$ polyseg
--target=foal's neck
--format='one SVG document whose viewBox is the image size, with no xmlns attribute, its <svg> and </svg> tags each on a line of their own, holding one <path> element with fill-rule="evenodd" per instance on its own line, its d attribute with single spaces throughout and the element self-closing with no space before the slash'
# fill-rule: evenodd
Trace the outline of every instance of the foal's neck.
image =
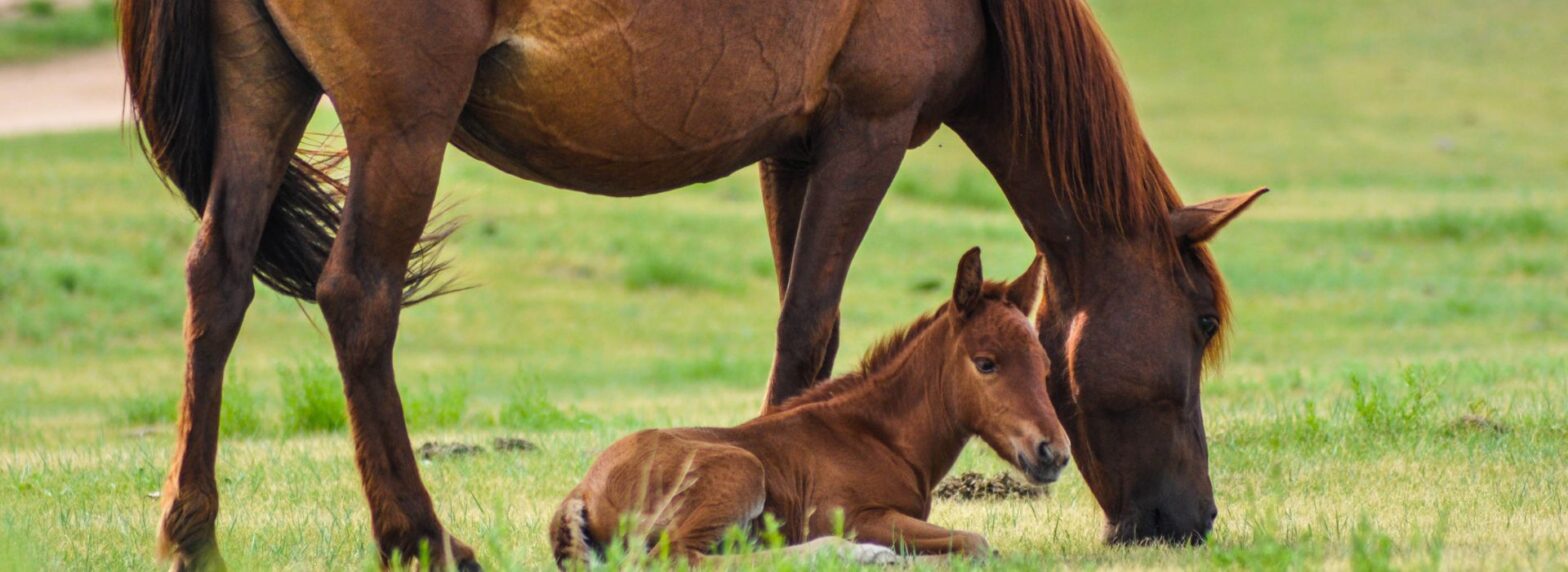
<svg viewBox="0 0 1568 572">
<path fill-rule="evenodd" d="M 820 414 L 831 421 L 837 419 L 872 429 L 868 433 L 902 458 L 933 486 L 953 465 L 971 435 L 959 418 L 951 401 L 951 390 L 942 377 L 946 344 L 950 336 L 943 327 L 922 334 L 920 339 L 880 371 L 862 373 L 868 377 L 860 390 L 844 394 L 823 407 Z"/>
</svg>

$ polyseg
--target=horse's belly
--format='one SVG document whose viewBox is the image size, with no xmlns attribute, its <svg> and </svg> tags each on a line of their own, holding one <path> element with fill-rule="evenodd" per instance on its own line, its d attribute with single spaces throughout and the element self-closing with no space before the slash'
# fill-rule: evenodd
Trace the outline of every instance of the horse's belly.
<svg viewBox="0 0 1568 572">
<path fill-rule="evenodd" d="M 576 0 L 535 0 L 518 9 L 517 21 L 480 65 L 457 141 L 468 152 L 517 175 L 561 186 L 606 194 L 642 194 L 722 176 L 772 153 L 801 134 L 825 96 L 828 68 L 844 34 L 834 31 L 833 7 L 822 1 L 822 11 L 802 10 L 787 3 L 714 0 L 581 2 Z"/>
</svg>

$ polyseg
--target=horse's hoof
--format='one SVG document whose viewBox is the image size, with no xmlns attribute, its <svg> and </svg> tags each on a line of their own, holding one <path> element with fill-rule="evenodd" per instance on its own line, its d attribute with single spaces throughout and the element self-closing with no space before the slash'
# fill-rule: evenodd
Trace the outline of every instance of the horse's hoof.
<svg viewBox="0 0 1568 572">
<path fill-rule="evenodd" d="M 482 572 L 483 568 L 477 560 L 475 552 L 472 548 L 454 538 L 449 538 L 451 545 L 451 550 L 450 557 L 455 560 L 455 570 L 462 572 Z"/>
<path fill-rule="evenodd" d="M 896 552 L 889 548 L 880 545 L 860 543 L 852 545 L 846 552 L 849 559 L 859 564 L 868 565 L 892 565 L 899 563 L 899 558 Z"/>
</svg>

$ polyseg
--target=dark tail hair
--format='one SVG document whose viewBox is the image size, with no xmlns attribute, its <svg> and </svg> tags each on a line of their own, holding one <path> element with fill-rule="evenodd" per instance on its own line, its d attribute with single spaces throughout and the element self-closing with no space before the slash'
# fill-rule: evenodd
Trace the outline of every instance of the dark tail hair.
<svg viewBox="0 0 1568 572">
<path fill-rule="evenodd" d="M 211 38 L 212 0 L 119 0 L 117 12 L 121 31 L 120 41 L 131 105 L 141 134 L 139 142 L 150 160 L 199 216 L 204 213 L 212 181 L 214 149 L 217 137 L 218 101 Z M 329 167 L 296 154 L 290 161 L 279 192 L 268 213 L 254 265 L 254 275 L 263 283 L 286 296 L 314 302 L 317 285 L 338 229 L 345 184 L 326 172 Z M 404 305 L 410 305 L 449 291 L 449 283 L 433 280 L 447 265 L 435 257 L 441 241 L 455 229 L 452 225 L 441 225 L 421 239 L 404 281 Z"/>
<path fill-rule="evenodd" d="M 1020 126 L 1019 153 L 1044 153 L 1052 188 L 1083 222 L 1120 228 L 1164 228 L 1169 211 L 1181 202 L 1145 139 L 1113 49 L 1085 0 L 985 0 L 995 35 L 1014 125 Z"/>
<path fill-rule="evenodd" d="M 574 490 L 571 495 L 562 503 L 550 521 L 550 532 L 552 551 L 557 565 L 561 570 L 586 568 L 600 554 L 588 530 L 588 516 L 585 500 Z"/>
</svg>

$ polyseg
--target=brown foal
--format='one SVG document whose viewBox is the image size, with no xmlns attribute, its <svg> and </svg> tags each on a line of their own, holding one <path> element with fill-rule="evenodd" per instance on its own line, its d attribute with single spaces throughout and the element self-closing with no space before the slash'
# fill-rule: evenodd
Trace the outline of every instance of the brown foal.
<svg viewBox="0 0 1568 572">
<path fill-rule="evenodd" d="M 924 554 L 986 555 L 991 551 L 982 536 L 928 524 L 932 488 L 948 472 L 971 437 L 977 436 L 1036 483 L 1054 482 L 1070 457 L 1069 440 L 1049 402 L 1044 381 L 1048 365 L 1031 319 L 1043 293 L 1043 264 L 1039 258 L 1022 277 L 1008 284 L 984 282 L 978 247 L 961 258 L 952 300 L 873 347 L 857 372 L 825 382 L 774 411 L 732 428 L 686 428 L 641 431 L 611 444 L 558 509 L 550 524 L 551 541 L 558 564 L 585 563 L 618 539 L 667 539 L 671 555 L 697 560 L 710 551 L 732 525 L 759 530 L 765 512 L 782 521 L 784 541 L 793 545 L 834 534 L 836 513 L 858 541 Z M 621 530 L 627 516 L 635 530 Z"/>
</svg>

